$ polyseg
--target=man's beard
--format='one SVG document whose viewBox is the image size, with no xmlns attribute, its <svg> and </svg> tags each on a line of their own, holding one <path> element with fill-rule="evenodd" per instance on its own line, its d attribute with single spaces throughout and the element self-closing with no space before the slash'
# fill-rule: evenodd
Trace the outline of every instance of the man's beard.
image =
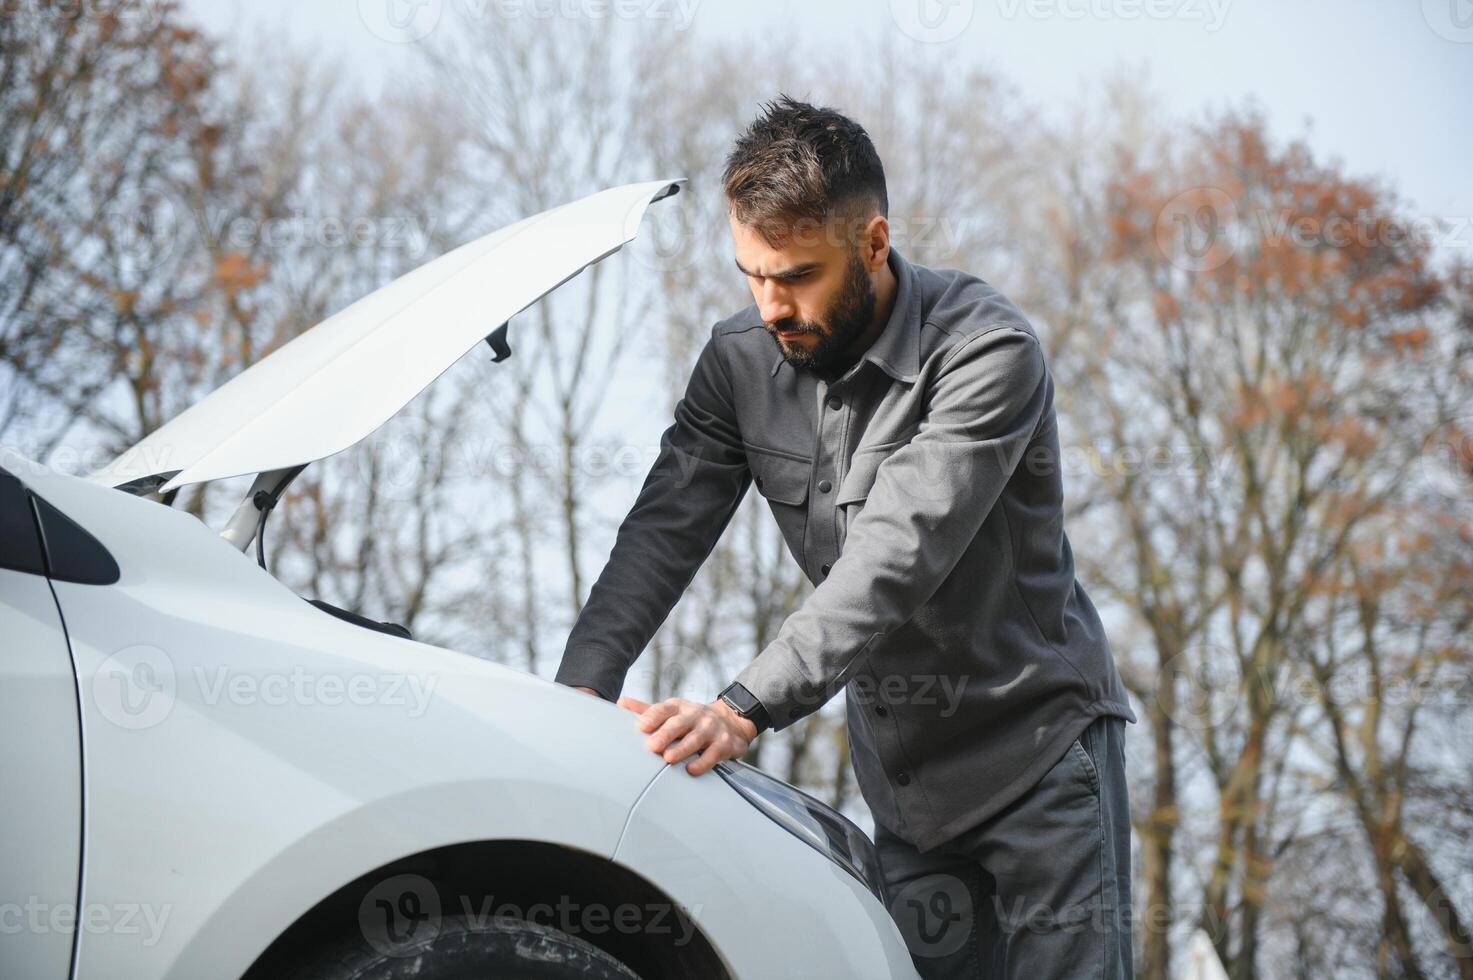
<svg viewBox="0 0 1473 980">
<path fill-rule="evenodd" d="M 821 376 L 834 377 L 849 366 L 854 359 L 845 352 L 867 329 L 873 321 L 877 300 L 867 271 L 857 254 L 851 253 L 840 289 L 822 322 L 804 321 L 788 318 L 766 326 L 786 361 L 795 367 L 806 369 Z M 777 336 L 778 330 L 814 334 L 818 338 L 811 348 L 785 343 Z"/>
</svg>

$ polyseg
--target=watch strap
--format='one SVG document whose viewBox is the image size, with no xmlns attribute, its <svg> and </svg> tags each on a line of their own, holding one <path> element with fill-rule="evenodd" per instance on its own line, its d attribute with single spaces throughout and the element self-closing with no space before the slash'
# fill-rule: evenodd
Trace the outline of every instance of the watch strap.
<svg viewBox="0 0 1473 980">
<path fill-rule="evenodd" d="M 719 694 L 719 698 L 729 706 L 740 716 L 753 722 L 759 734 L 771 726 L 770 717 L 764 705 L 744 686 L 738 682 L 734 682 Z"/>
</svg>

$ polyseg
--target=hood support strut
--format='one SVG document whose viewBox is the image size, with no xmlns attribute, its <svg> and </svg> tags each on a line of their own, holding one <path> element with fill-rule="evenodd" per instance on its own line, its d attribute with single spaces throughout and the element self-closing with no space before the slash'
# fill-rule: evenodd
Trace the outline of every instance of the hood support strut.
<svg viewBox="0 0 1473 980">
<path fill-rule="evenodd" d="M 292 480 L 306 468 L 304 464 L 259 473 L 220 536 L 243 553 L 247 550 L 252 540 L 256 538 L 265 520 L 267 514 Z"/>
</svg>

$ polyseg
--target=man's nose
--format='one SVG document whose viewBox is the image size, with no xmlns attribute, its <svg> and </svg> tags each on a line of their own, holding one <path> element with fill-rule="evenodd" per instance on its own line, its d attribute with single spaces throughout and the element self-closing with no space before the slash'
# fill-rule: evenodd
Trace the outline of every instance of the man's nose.
<svg viewBox="0 0 1473 980">
<path fill-rule="evenodd" d="M 775 324 L 783 320 L 796 317 L 796 307 L 788 290 L 775 284 L 764 284 L 760 289 L 758 301 L 760 315 L 767 324 Z"/>
</svg>

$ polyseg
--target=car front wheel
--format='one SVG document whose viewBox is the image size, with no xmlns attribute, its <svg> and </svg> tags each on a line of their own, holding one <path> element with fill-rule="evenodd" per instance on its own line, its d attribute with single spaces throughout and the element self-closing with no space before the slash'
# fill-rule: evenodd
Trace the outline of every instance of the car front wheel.
<svg viewBox="0 0 1473 980">
<path fill-rule="evenodd" d="M 388 948 L 367 942 L 361 935 L 323 950 L 291 974 L 291 980 L 527 980 L 639 980 L 639 976 L 596 946 L 556 929 L 519 919 L 498 917 L 475 922 L 460 917 L 444 919 L 431 935 Z"/>
</svg>

